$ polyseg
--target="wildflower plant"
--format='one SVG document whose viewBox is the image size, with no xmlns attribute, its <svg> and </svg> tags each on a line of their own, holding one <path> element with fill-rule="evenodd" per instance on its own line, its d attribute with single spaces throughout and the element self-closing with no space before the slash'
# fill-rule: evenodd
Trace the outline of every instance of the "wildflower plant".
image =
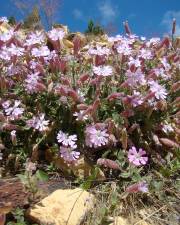
<svg viewBox="0 0 180 225">
<path fill-rule="evenodd" d="M 21 28 L 13 28 L 8 31 L 0 34 L 0 66 L 1 70 L 0 79 L 0 134 L 3 144 L 9 151 L 2 156 L 5 161 L 10 153 L 16 152 L 20 149 L 30 157 L 34 154 L 33 149 L 43 150 L 49 147 L 58 147 L 57 155 L 62 158 L 70 167 L 82 156 L 88 157 L 95 165 L 97 161 L 102 165 L 106 163 L 105 171 L 112 162 L 98 159 L 105 159 L 116 161 L 122 170 L 119 174 L 123 177 L 132 168 L 141 175 L 142 171 L 147 172 L 146 166 L 157 166 L 154 159 L 158 157 L 166 161 L 166 156 L 169 151 L 173 152 L 173 157 L 176 158 L 176 152 L 171 150 L 179 148 L 178 142 L 180 133 L 179 124 L 179 93 L 180 89 L 179 74 L 179 46 L 174 44 L 169 37 L 145 39 L 134 35 L 126 28 L 127 34 L 110 37 L 106 35 L 96 37 L 95 40 L 89 41 L 86 36 L 76 34 L 72 41 L 67 38 L 69 34 L 65 28 L 55 28 L 47 32 L 43 31 L 25 32 Z M 141 176 L 135 181 L 143 182 Z M 2 18 L 0 22 L 6 20 Z"/>
</svg>

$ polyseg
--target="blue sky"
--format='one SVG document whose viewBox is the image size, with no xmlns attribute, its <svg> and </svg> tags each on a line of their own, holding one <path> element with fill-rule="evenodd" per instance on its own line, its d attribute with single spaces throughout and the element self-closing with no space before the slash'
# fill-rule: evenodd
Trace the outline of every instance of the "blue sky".
<svg viewBox="0 0 180 225">
<path fill-rule="evenodd" d="M 172 18 L 176 18 L 177 22 L 177 35 L 180 35 L 180 0 L 63 0 L 60 8 L 57 13 L 55 21 L 63 24 L 68 25 L 71 31 L 84 31 L 87 27 L 88 20 L 92 19 L 96 21 L 105 26 L 111 22 L 116 28 L 116 33 L 123 33 L 123 27 L 122 25 L 123 21 L 128 20 L 131 28 L 136 35 L 153 36 L 161 36 L 166 33 L 170 31 L 171 24 Z M 23 15 L 14 7 L 13 0 L 0 0 L 0 16 L 9 16 L 13 15 L 20 20 L 23 19 Z M 27 0 L 27 2 L 31 2 L 34 0 Z"/>
</svg>

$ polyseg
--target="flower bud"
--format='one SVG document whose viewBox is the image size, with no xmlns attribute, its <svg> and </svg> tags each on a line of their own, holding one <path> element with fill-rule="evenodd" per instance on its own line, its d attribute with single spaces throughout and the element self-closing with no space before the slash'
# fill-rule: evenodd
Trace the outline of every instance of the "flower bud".
<svg viewBox="0 0 180 225">
<path fill-rule="evenodd" d="M 13 130 L 12 132 L 11 130 L 11 140 L 14 146 L 17 145 L 16 131 L 17 130 Z"/>
<path fill-rule="evenodd" d="M 129 26 L 128 21 L 126 21 L 123 23 L 125 30 L 126 34 L 131 35 L 131 31 Z"/>
<path fill-rule="evenodd" d="M 174 35 L 176 31 L 176 19 L 174 17 L 172 27 L 172 35 Z"/>
</svg>

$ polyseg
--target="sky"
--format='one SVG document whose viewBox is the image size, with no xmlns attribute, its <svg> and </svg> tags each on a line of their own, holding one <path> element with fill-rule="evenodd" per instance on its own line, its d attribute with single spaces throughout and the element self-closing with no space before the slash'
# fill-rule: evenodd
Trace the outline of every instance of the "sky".
<svg viewBox="0 0 180 225">
<path fill-rule="evenodd" d="M 170 32 L 171 28 L 172 19 L 176 17 L 177 24 L 176 35 L 180 35 L 180 0 L 60 0 L 61 4 L 56 13 L 55 22 L 63 24 L 68 26 L 71 31 L 78 31 L 82 32 L 86 30 L 88 22 L 91 19 L 105 27 L 109 27 L 113 28 L 114 32 L 119 34 L 123 33 L 123 21 L 129 20 L 128 21 L 131 29 L 135 34 L 143 36 L 153 37 L 158 36 L 162 36 Z M 14 4 L 14 0 L 0 0 L 0 16 L 15 16 L 18 20 L 22 20 L 25 16 L 20 11 L 15 8 Z M 26 0 L 28 2 L 32 4 L 33 0 Z"/>
</svg>

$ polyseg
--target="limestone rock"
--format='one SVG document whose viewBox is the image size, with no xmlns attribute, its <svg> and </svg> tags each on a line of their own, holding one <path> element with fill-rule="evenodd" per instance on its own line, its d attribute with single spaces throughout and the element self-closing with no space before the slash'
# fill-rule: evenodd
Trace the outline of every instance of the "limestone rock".
<svg viewBox="0 0 180 225">
<path fill-rule="evenodd" d="M 47 149 L 45 155 L 47 161 L 52 162 L 54 163 L 57 168 L 61 169 L 61 171 L 65 174 L 71 174 L 71 173 L 77 177 L 81 178 L 82 179 L 86 178 L 90 176 L 93 168 L 84 158 L 85 157 L 82 157 L 78 159 L 76 164 L 74 165 L 68 166 L 66 162 L 60 157 L 58 156 L 54 156 L 49 149 Z M 99 171 L 97 175 L 97 179 L 100 180 L 104 180 L 106 179 L 104 174 L 102 170 L 99 169 Z"/>
<path fill-rule="evenodd" d="M 119 217 L 115 217 L 114 222 L 109 225 L 127 225 L 134 224 L 138 221 L 133 221 L 133 222 L 128 219 L 124 218 L 125 217 L 117 216 Z M 145 221 L 141 221 L 143 222 L 138 223 L 138 225 L 150 225 Z"/>
<path fill-rule="evenodd" d="M 88 211 L 93 207 L 95 199 L 93 195 L 79 188 L 74 189 L 58 190 L 57 190 L 47 197 L 43 199 L 40 203 L 36 204 L 33 208 L 29 210 L 28 215 L 30 219 L 37 223 L 45 225 L 51 224 L 56 225 L 78 225 L 81 223 L 85 216 Z"/>
</svg>

